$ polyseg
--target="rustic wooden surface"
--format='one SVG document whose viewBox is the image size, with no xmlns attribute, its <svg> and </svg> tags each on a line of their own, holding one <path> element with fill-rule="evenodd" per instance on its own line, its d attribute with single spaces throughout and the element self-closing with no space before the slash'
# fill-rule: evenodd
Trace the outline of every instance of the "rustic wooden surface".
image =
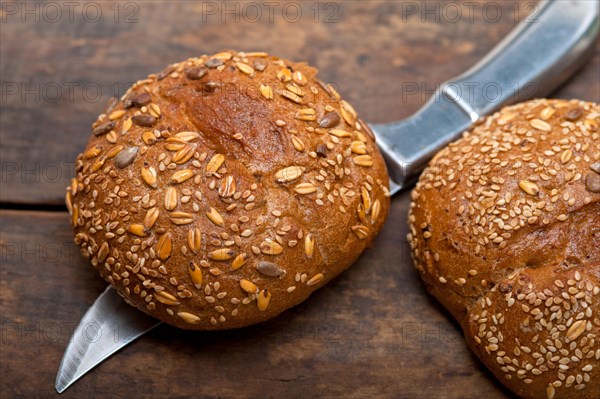
<svg viewBox="0 0 600 399">
<path fill-rule="evenodd" d="M 48 397 L 54 395 L 54 379 L 64 349 L 81 316 L 105 285 L 79 254 L 73 242 L 63 202 L 64 189 L 72 173 L 72 162 L 87 140 L 90 125 L 110 95 L 122 93 L 130 82 L 159 69 L 166 63 L 226 48 L 263 50 L 296 60 L 303 59 L 319 67 L 323 79 L 335 83 L 368 122 L 386 122 L 405 117 L 418 109 L 436 85 L 466 69 L 493 47 L 515 24 L 515 2 L 491 2 L 502 7 L 500 19 L 483 17 L 484 2 L 478 2 L 472 17 L 451 23 L 451 14 L 442 14 L 439 22 L 418 13 L 406 19 L 406 1 L 347 2 L 340 5 L 331 24 L 323 21 L 334 8 L 326 8 L 326 3 L 301 2 L 303 16 L 296 22 L 287 21 L 276 7 L 272 24 L 266 14 L 255 23 L 243 12 L 238 23 L 230 14 L 225 24 L 219 23 L 223 9 L 210 16 L 205 2 L 120 2 L 116 23 L 113 2 L 97 2 L 104 16 L 97 22 L 82 18 L 82 8 L 76 8 L 71 22 L 66 8 L 59 19 L 40 3 L 37 23 L 33 15 L 13 15 L 4 3 L 0 14 L 1 134 L 0 289 L 0 397 Z M 435 301 L 427 296 L 411 263 L 405 239 L 408 196 L 406 192 L 393 199 L 391 214 L 373 249 L 364 254 L 356 265 L 303 304 L 266 323 L 239 330 L 216 333 L 190 333 L 163 325 L 116 355 L 65 392 L 64 397 L 200 396 L 205 397 L 294 397 L 502 398 L 510 396 L 466 348 L 459 329 Z M 585 68 L 554 96 L 600 101 L 598 50 Z M 310 7 L 317 4 L 321 10 L 318 24 Z M 419 8 L 435 6 L 439 2 L 413 2 Z M 517 5 L 522 18 L 528 8 Z M 102 95 L 95 99 L 94 88 L 100 88 Z M 417 84 L 418 94 L 407 94 Z"/>
</svg>

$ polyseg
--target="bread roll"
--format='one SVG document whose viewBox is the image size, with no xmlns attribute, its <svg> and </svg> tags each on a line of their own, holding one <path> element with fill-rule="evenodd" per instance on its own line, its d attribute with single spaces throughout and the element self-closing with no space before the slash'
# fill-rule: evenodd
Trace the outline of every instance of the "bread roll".
<svg viewBox="0 0 600 399">
<path fill-rule="evenodd" d="M 410 232 L 408 236 L 415 265 L 429 290 L 461 324 L 468 344 L 486 366 L 512 391 L 524 398 L 600 398 L 600 138 L 599 134 L 600 110 L 598 104 L 580 101 L 536 100 L 508 107 L 488 118 L 437 154 L 423 173 L 413 193 L 409 216 Z"/>
<path fill-rule="evenodd" d="M 134 84 L 120 100 L 112 102 L 92 126 L 93 133 L 85 150 L 76 160 L 76 175 L 67 191 L 66 201 L 75 231 L 75 240 L 94 267 L 130 304 L 163 321 L 185 329 L 214 330 L 240 327 L 266 320 L 305 300 L 309 295 L 351 265 L 381 229 L 389 207 L 388 176 L 371 131 L 332 86 L 318 81 L 315 68 L 260 53 L 228 52 L 188 59 Z"/>
</svg>

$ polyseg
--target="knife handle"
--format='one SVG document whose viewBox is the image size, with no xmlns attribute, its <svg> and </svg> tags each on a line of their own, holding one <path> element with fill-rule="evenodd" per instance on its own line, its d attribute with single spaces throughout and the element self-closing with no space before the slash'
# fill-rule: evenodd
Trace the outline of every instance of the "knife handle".
<svg viewBox="0 0 600 399">
<path fill-rule="evenodd" d="M 391 178 L 402 187 L 408 185 L 420 172 L 433 155 L 481 118 L 494 112 L 503 106 L 548 95 L 575 72 L 593 51 L 599 29 L 598 2 L 591 0 L 540 1 L 536 10 L 518 24 L 516 28 L 489 53 L 473 67 L 461 75 L 444 83 L 420 111 L 405 120 L 385 125 L 372 126 L 378 138 L 378 142 L 386 159 Z"/>
</svg>

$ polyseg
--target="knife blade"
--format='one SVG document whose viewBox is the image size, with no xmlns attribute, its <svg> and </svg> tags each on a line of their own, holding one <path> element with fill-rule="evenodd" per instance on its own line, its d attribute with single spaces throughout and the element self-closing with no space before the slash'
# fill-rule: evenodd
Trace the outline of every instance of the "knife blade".
<svg viewBox="0 0 600 399">
<path fill-rule="evenodd" d="M 390 193 L 394 194 L 410 185 L 431 157 L 439 150 L 483 117 L 505 105 L 548 94 L 574 73 L 592 51 L 599 29 L 598 9 L 595 2 L 583 0 L 541 1 L 536 11 L 522 22 L 482 60 L 462 75 L 443 84 L 422 109 L 415 116 L 388 125 L 371 125 L 390 173 Z M 84 315 L 67 348 L 60 365 L 55 386 L 59 394 L 93 368 L 126 345 L 161 323 L 124 302 L 112 287 L 108 287 Z M 483 89 L 490 85 L 499 90 L 499 94 L 493 98 L 487 98 Z M 474 93 L 467 89 L 479 86 Z"/>
<path fill-rule="evenodd" d="M 61 393 L 90 370 L 140 336 L 151 330 L 160 324 L 158 320 L 149 316 L 129 305 L 117 294 L 116 290 L 109 285 L 84 315 L 74 332 L 63 356 L 55 382 L 56 392 Z"/>
</svg>

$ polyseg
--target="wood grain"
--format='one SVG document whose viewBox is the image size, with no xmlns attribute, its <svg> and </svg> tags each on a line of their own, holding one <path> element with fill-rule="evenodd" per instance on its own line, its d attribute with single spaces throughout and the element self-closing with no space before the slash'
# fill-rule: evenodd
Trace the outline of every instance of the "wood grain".
<svg viewBox="0 0 600 399">
<path fill-rule="evenodd" d="M 466 347 L 458 327 L 451 323 L 442 309 L 427 295 L 411 262 L 405 241 L 408 194 L 393 200 L 393 211 L 384 230 L 375 243 L 352 268 L 297 307 L 268 322 L 247 328 L 216 333 L 188 332 L 162 325 L 102 364 L 65 392 L 62 397 L 282 397 L 304 397 L 309 394 L 316 397 L 463 398 L 504 398 L 507 394 L 490 376 Z M 73 330 L 86 310 L 106 285 L 79 254 L 78 249 L 71 241 L 71 230 L 66 212 L 0 211 L 1 274 L 0 285 L 1 345 L 0 350 L 0 397 L 48 397 L 54 395 L 54 379 L 63 353 Z"/>
<path fill-rule="evenodd" d="M 275 12 L 272 23 L 266 15 L 254 23 L 242 14 L 238 23 L 230 14 L 222 24 L 223 9 L 211 16 L 205 2 L 179 1 L 120 2 L 117 23 L 112 2 L 99 2 L 103 17 L 96 22 L 83 18 L 79 7 L 71 22 L 65 9 L 58 21 L 48 21 L 53 15 L 16 16 L 3 4 L 0 28 L 0 76 L 2 85 L 0 123 L 1 207 L 29 208 L 33 211 L 0 210 L 0 397 L 53 397 L 54 377 L 74 326 L 106 285 L 77 252 L 65 212 L 42 212 L 50 208 L 62 210 L 64 190 L 72 173 L 72 163 L 87 141 L 91 124 L 110 96 L 122 94 L 130 83 L 168 64 L 194 55 L 227 49 L 262 50 L 295 60 L 306 60 L 320 69 L 322 78 L 335 84 L 368 122 L 387 122 L 406 117 L 417 110 L 440 83 L 473 65 L 516 25 L 515 3 L 522 18 L 527 10 L 514 2 L 476 2 L 476 11 L 457 22 L 422 15 L 425 8 L 443 4 L 435 1 L 417 2 L 418 14 L 408 15 L 405 1 L 339 2 L 334 22 L 326 23 L 323 7 L 316 23 L 311 6 L 331 3 L 299 2 L 304 16 L 294 23 Z M 426 294 L 412 265 L 405 240 L 408 193 L 395 197 L 387 224 L 374 246 L 349 271 L 313 295 L 309 300 L 272 321 L 244 329 L 217 333 L 193 333 L 162 326 L 132 344 L 67 390 L 63 397 L 277 397 L 502 398 L 510 396 L 466 348 L 458 328 L 436 302 Z M 600 101 L 597 72 L 600 68 L 600 46 L 583 70 L 554 96 Z M 488 3 L 500 7 L 501 16 L 496 20 L 484 17 L 482 10 Z M 127 22 L 128 3 L 136 7 L 133 24 Z"/>
</svg>

